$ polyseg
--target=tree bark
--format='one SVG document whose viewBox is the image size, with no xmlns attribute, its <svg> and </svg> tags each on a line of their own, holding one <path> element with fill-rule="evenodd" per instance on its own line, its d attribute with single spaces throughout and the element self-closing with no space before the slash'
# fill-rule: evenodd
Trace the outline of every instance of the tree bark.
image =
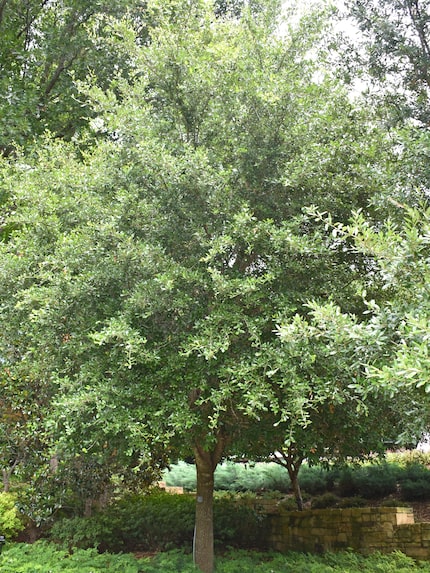
<svg viewBox="0 0 430 573">
<path fill-rule="evenodd" d="M 296 504 L 299 511 L 303 511 L 304 506 L 303 505 L 303 500 L 301 492 L 301 490 L 298 478 L 298 471 L 289 471 L 290 478 L 293 491 L 295 498 Z"/>
<path fill-rule="evenodd" d="M 10 491 L 10 483 L 11 477 L 15 470 L 20 460 L 16 459 L 11 466 L 2 469 L 3 485 L 3 492 L 7 493 L 8 492 Z"/>
<path fill-rule="evenodd" d="M 290 446 L 285 450 L 281 450 L 280 453 L 282 458 L 275 461 L 286 468 L 290 479 L 298 510 L 301 511 L 304 509 L 303 501 L 298 476 L 300 468 L 304 459 L 303 455 L 299 454 L 294 446 Z"/>
<path fill-rule="evenodd" d="M 10 491 L 10 472 L 7 470 L 3 468 L 2 470 L 3 480 L 3 492 L 7 493 L 8 492 Z"/>
<path fill-rule="evenodd" d="M 214 567 L 214 547 L 213 514 L 214 473 L 217 465 L 221 458 L 225 441 L 220 437 L 217 443 L 212 451 L 208 452 L 201 445 L 196 444 L 194 449 L 197 475 L 197 488 L 194 541 L 193 548 L 194 562 L 199 569 L 204 573 L 213 573 Z"/>
</svg>

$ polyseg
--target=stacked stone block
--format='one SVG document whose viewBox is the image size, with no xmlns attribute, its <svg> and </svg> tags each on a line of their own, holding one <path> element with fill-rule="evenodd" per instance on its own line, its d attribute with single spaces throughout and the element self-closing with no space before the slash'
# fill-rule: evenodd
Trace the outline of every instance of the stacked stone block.
<svg viewBox="0 0 430 573">
<path fill-rule="evenodd" d="M 414 514 L 411 508 L 370 507 L 370 508 L 334 509 L 295 511 L 281 511 L 269 516 L 270 523 L 269 544 L 273 549 L 283 552 L 294 550 L 315 553 L 351 549 L 367 554 L 375 551 L 388 552 L 399 550 L 416 559 L 430 559 L 430 523 L 414 523 Z"/>
</svg>

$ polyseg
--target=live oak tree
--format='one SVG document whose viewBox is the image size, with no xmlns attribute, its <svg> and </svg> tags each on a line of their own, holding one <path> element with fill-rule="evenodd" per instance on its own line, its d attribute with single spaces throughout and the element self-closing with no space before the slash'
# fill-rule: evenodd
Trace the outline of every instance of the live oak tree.
<svg viewBox="0 0 430 573">
<path fill-rule="evenodd" d="M 245 10 L 240 19 L 214 18 L 213 7 L 205 2 L 152 1 L 148 8 L 152 25 L 146 45 L 130 33 L 122 39 L 135 71 L 134 82 L 119 81 L 114 91 L 96 83 L 81 87 L 95 115 L 88 131 L 68 142 L 39 139 L 39 147 L 3 165 L 2 184 L 10 198 L 5 224 L 12 230 L 0 247 L 0 351 L 3 367 L 41 382 L 51 397 L 44 425 L 59 452 L 106 452 L 144 466 L 162 467 L 167 456 L 194 456 L 197 470 L 195 557 L 199 568 L 208 573 L 213 570 L 213 474 L 222 457 L 265 443 L 265 428 L 278 424 L 300 428 L 309 422 L 308 412 L 332 398 L 337 382 L 329 376 L 312 375 L 313 354 L 304 348 L 293 358 L 284 351 L 275 327 L 280 321 L 296 323 L 310 314 L 305 302 L 330 300 L 345 312 L 365 308 L 361 297 L 362 275 L 367 269 L 365 257 L 332 240 L 331 232 L 302 214 L 303 206 L 315 204 L 345 223 L 352 208 L 362 208 L 370 218 L 384 215 L 384 166 L 392 156 L 390 142 L 365 110 L 351 103 L 345 90 L 316 66 L 316 49 L 322 28 L 321 19 L 307 17 L 303 27 L 279 34 L 276 3 L 264 3 L 256 14 Z"/>
</svg>

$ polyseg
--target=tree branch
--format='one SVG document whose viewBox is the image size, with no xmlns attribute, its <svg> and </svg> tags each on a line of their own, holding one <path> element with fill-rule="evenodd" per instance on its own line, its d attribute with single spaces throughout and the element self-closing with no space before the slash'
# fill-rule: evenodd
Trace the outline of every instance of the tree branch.
<svg viewBox="0 0 430 573">
<path fill-rule="evenodd" d="M 418 34 L 422 50 L 424 54 L 424 58 L 422 62 L 421 69 L 422 75 L 424 80 L 430 87 L 429 74 L 430 48 L 426 37 L 425 30 L 425 26 L 422 14 L 421 13 L 418 0 L 411 0 L 408 4 L 408 10 L 413 24 Z"/>
</svg>

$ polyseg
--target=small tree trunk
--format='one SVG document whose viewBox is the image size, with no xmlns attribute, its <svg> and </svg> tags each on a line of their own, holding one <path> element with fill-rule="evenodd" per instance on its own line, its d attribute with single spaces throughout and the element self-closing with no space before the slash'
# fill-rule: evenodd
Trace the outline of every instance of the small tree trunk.
<svg viewBox="0 0 430 573">
<path fill-rule="evenodd" d="M 298 478 L 299 471 L 303 461 L 304 456 L 300 454 L 294 446 L 290 446 L 285 450 L 280 450 L 281 459 L 277 458 L 275 461 L 287 469 L 297 506 L 299 511 L 302 511 L 304 508 L 302 495 Z"/>
<path fill-rule="evenodd" d="M 10 472 L 4 468 L 2 469 L 3 481 L 3 491 L 7 493 L 10 489 Z"/>
<path fill-rule="evenodd" d="M 298 510 L 302 511 L 304 507 L 303 504 L 303 500 L 302 496 L 299 482 L 298 477 L 298 471 L 292 471 L 291 473 L 289 472 L 290 476 L 291 484 L 295 498 Z"/>
</svg>

